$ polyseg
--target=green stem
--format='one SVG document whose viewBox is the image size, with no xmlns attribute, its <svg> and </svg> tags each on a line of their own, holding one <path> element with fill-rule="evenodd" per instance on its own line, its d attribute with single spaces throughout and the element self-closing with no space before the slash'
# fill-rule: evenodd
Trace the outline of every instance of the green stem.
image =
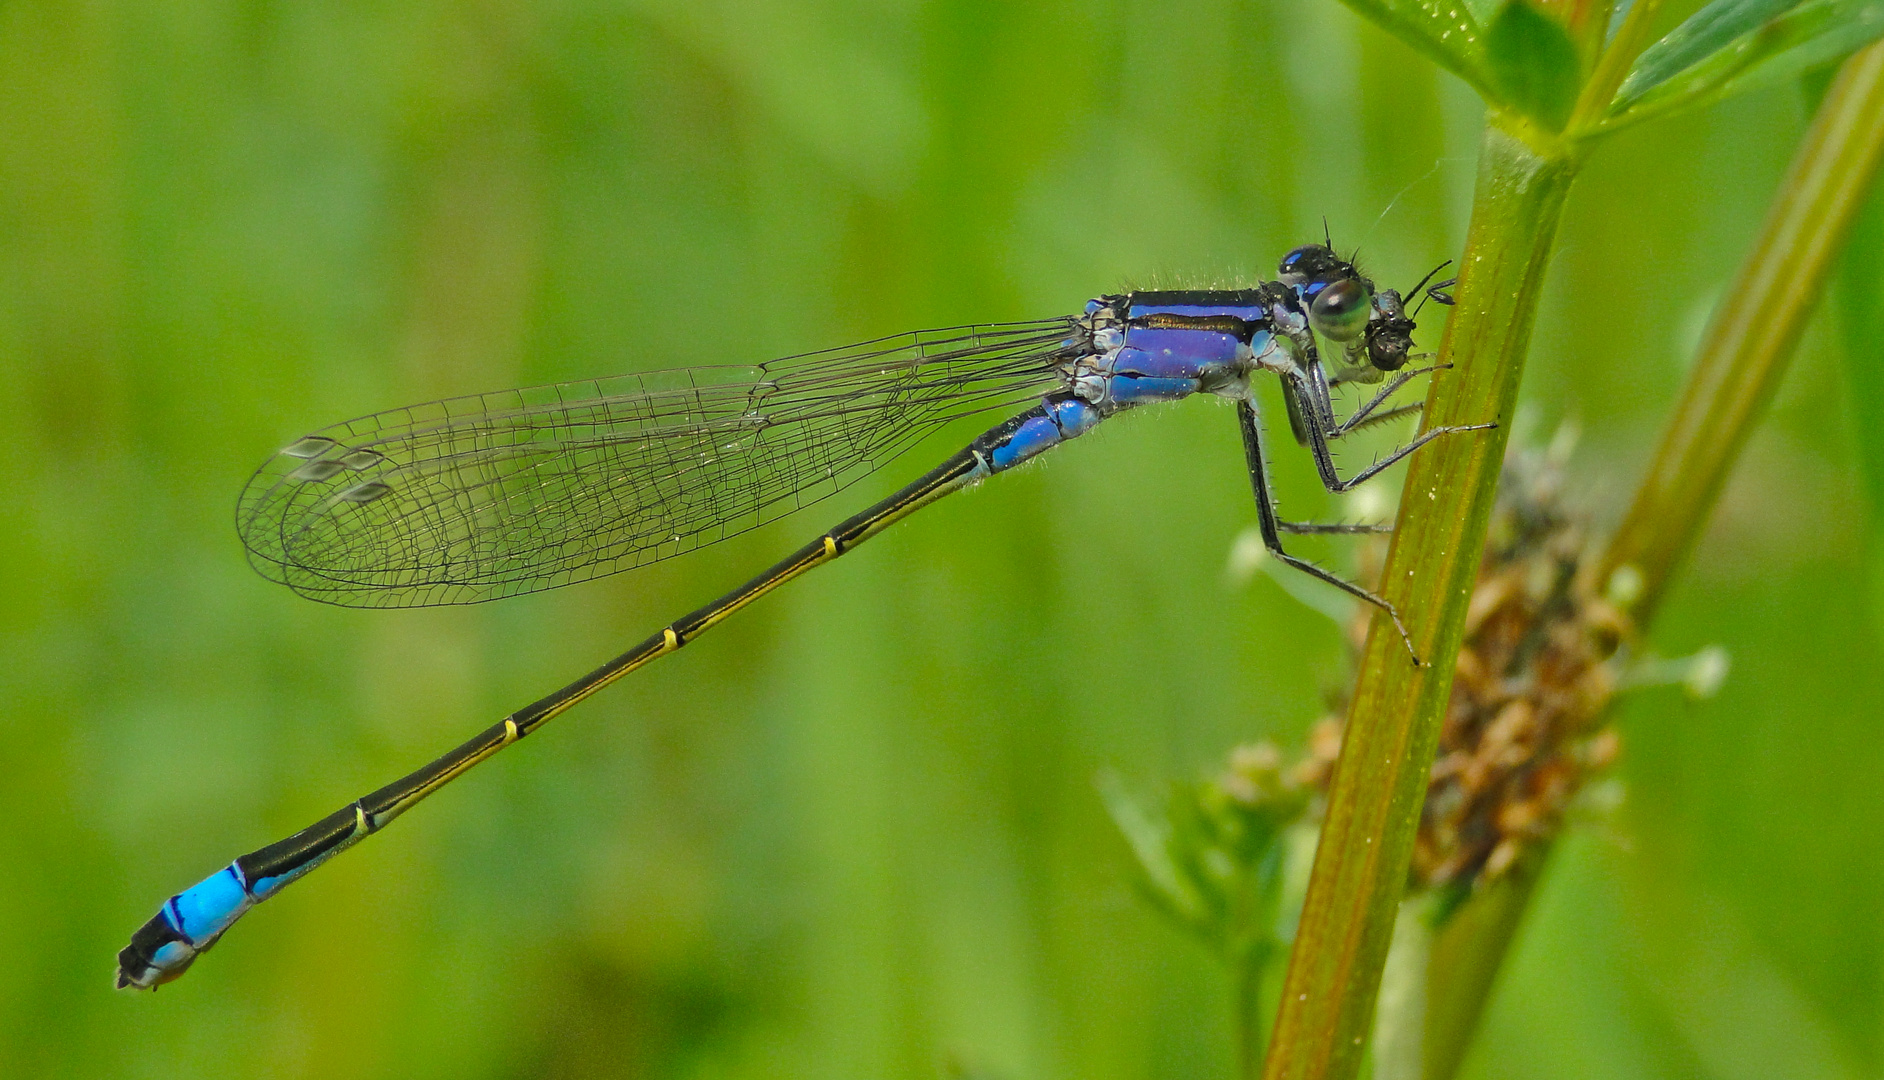
<svg viewBox="0 0 1884 1080">
<path fill-rule="evenodd" d="M 1271 1080 L 1352 1077 L 1359 1068 L 1421 808 L 1494 494 L 1548 254 L 1577 162 L 1568 155 L 1542 156 L 1495 116 L 1482 141 L 1475 204 L 1453 312 L 1439 358 L 1453 367 L 1435 376 L 1424 414 L 1425 427 L 1500 422 L 1495 430 L 1445 437 L 1412 459 L 1381 590 L 1399 609 L 1426 664 L 1412 666 L 1392 625 L 1377 617 L 1365 653 L 1277 1018 L 1263 1074 Z"/>
<path fill-rule="evenodd" d="M 1373 1080 L 1420 1080 L 1423 1075 L 1424 1043 L 1430 1026 L 1426 1018 L 1428 981 L 1433 941 L 1433 895 L 1428 894 L 1403 900 L 1396 921 L 1392 942 L 1383 971 L 1373 1033 Z"/>
<path fill-rule="evenodd" d="M 1845 63 L 1804 138 L 1752 250 L 1710 322 L 1689 377 L 1629 511 L 1599 565 L 1600 582 L 1626 567 L 1638 583 L 1632 612 L 1640 626 L 1652 619 L 1676 566 L 1691 548 L 1760 412 L 1783 373 L 1806 322 L 1826 287 L 1827 272 L 1841 248 L 1884 154 L 1884 43 L 1859 52 Z"/>
<path fill-rule="evenodd" d="M 1592 131 L 1607 114 L 1611 103 L 1633 64 L 1649 41 L 1648 36 L 1663 0 L 1635 0 L 1620 26 L 1600 55 L 1597 64 L 1579 97 L 1566 131 L 1574 133 Z"/>
<path fill-rule="evenodd" d="M 1547 852 L 1541 851 L 1519 861 L 1501 877 L 1479 888 L 1474 895 L 1448 918 L 1434 939 L 1427 977 L 1428 1000 L 1422 1076 L 1427 1080 L 1453 1077 L 1468 1050 L 1502 961 L 1542 874 Z"/>
<path fill-rule="evenodd" d="M 1639 627 L 1651 620 L 1682 555 L 1693 545 L 1764 401 L 1775 387 L 1876 170 L 1884 147 L 1884 43 L 1857 53 L 1844 65 L 1796 155 L 1761 234 L 1707 332 L 1683 393 L 1627 518 L 1599 565 L 1604 581 L 1619 567 L 1634 566 L 1640 592 L 1634 611 Z M 1519 864 L 1503 879 L 1480 891 L 1448 921 L 1435 944 L 1429 979 L 1426 1078 L 1444 1080 L 1455 1075 L 1545 861 L 1542 853 Z"/>
</svg>

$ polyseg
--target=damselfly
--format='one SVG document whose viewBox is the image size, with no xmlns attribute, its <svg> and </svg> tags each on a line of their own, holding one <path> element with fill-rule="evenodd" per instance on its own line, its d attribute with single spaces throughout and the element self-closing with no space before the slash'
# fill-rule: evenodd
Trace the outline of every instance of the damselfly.
<svg viewBox="0 0 1884 1080">
<path fill-rule="evenodd" d="M 1328 245 L 1305 245 L 1283 259 L 1279 280 L 1240 290 L 1137 292 L 1094 299 L 1079 316 L 913 333 L 747 367 L 696 368 L 454 399 L 366 416 L 294 440 L 253 476 L 238 505 L 238 527 L 256 569 L 307 597 L 346 606 L 392 607 L 470 603 L 541 590 L 653 563 L 768 522 L 845 488 L 954 418 L 1034 401 L 901 490 L 842 522 L 744 585 L 679 619 L 583 677 L 514 713 L 440 758 L 281 841 L 248 854 L 167 902 L 118 955 L 117 986 L 149 989 L 177 977 L 248 909 L 368 835 L 464 772 L 618 678 L 680 647 L 773 588 L 844 553 L 922 505 L 1026 461 L 1126 409 L 1207 392 L 1235 401 L 1263 540 L 1277 558 L 1379 608 L 1406 637 L 1397 611 L 1382 597 L 1283 550 L 1280 534 L 1376 532 L 1377 526 L 1294 524 L 1276 515 L 1250 380 L 1261 370 L 1279 375 L 1292 428 L 1330 491 L 1346 491 L 1455 427 L 1431 428 L 1349 478 L 1338 475 L 1330 445 L 1359 427 L 1414 410 L 1381 406 L 1421 369 L 1407 369 L 1415 325 L 1395 290 L 1379 290 Z M 1329 388 L 1342 380 L 1385 384 L 1349 417 L 1337 419 Z M 1338 353 L 1327 371 L 1316 348 L 1317 335 Z"/>
</svg>

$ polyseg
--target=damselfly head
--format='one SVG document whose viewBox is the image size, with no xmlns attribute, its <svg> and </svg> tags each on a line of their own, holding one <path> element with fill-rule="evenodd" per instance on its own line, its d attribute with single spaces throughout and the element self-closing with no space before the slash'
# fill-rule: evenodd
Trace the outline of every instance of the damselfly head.
<svg viewBox="0 0 1884 1080">
<path fill-rule="evenodd" d="M 1294 287 L 1307 307 L 1311 324 L 1316 332 L 1329 341 L 1352 349 L 1368 328 L 1373 302 L 1373 284 L 1360 274 L 1352 262 L 1341 258 L 1332 248 L 1325 245 L 1307 245 L 1290 252 L 1280 263 L 1279 276 L 1283 283 Z"/>
<path fill-rule="evenodd" d="M 1352 263 L 1342 259 L 1329 245 L 1310 244 L 1296 248 L 1283 257 L 1279 266 L 1279 278 L 1283 283 L 1298 287 L 1347 278 L 1359 278 L 1358 272 Z"/>
<path fill-rule="evenodd" d="M 1400 294 L 1393 290 L 1376 290 L 1350 259 L 1344 259 L 1327 245 L 1306 245 L 1291 252 L 1282 260 L 1278 273 L 1283 282 L 1295 288 L 1306 306 L 1315 332 L 1341 348 L 1349 368 L 1372 368 L 1380 372 L 1395 371 L 1406 364 L 1412 352 L 1413 320 L 1406 314 Z"/>
</svg>

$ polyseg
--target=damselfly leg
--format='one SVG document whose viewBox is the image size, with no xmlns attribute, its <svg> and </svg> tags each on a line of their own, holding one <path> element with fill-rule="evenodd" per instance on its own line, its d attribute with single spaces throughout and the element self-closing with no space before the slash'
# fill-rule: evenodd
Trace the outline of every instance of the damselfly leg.
<svg viewBox="0 0 1884 1080">
<path fill-rule="evenodd" d="M 1309 561 L 1288 553 L 1282 545 L 1280 533 L 1286 531 L 1297 533 L 1336 533 L 1377 531 L 1373 526 L 1356 526 L 1292 524 L 1286 526 L 1279 520 L 1271 492 L 1267 463 L 1262 445 L 1259 419 L 1251 402 L 1244 400 L 1237 403 L 1238 418 L 1244 444 L 1246 463 L 1257 508 L 1260 535 L 1267 550 L 1286 565 L 1336 587 L 1380 609 L 1391 619 L 1415 665 L 1421 662 L 1397 609 L 1383 597 Z"/>
<path fill-rule="evenodd" d="M 1406 416 L 1422 407 L 1416 403 L 1397 406 L 1375 416 L 1375 411 L 1413 378 L 1438 371 L 1452 365 L 1434 365 L 1400 372 L 1368 400 L 1345 419 L 1339 421 L 1329 438 L 1337 439 L 1351 432 Z M 1331 389 L 1344 383 L 1339 378 L 1330 378 L 1327 383 Z"/>
<path fill-rule="evenodd" d="M 1426 430 L 1349 477 L 1342 478 L 1337 471 L 1330 443 L 1367 424 L 1367 412 L 1378 405 L 1378 400 L 1369 404 L 1364 411 L 1344 422 L 1335 419 L 1328 385 L 1319 366 L 1311 365 L 1297 380 L 1295 393 L 1304 417 L 1305 443 L 1311 454 L 1324 487 L 1332 493 L 1344 493 L 1365 482 L 1433 440 L 1445 435 L 1491 429 L 1496 423 L 1445 426 Z"/>
</svg>

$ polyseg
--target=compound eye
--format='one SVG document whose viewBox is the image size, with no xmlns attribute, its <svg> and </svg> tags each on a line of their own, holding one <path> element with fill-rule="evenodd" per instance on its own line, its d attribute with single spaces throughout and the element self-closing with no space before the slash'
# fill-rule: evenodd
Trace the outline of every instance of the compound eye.
<svg viewBox="0 0 1884 1080">
<path fill-rule="evenodd" d="M 1285 284 L 1296 285 L 1302 284 L 1317 273 L 1326 261 L 1327 249 L 1320 245 L 1308 245 L 1295 249 L 1284 256 L 1279 265 L 1279 277 Z"/>
<path fill-rule="evenodd" d="M 1367 290 L 1354 280 L 1341 280 L 1329 284 L 1317 292 L 1310 306 L 1311 321 L 1316 331 L 1332 341 L 1345 343 L 1357 339 L 1365 329 L 1370 309 L 1370 298 Z"/>
</svg>

